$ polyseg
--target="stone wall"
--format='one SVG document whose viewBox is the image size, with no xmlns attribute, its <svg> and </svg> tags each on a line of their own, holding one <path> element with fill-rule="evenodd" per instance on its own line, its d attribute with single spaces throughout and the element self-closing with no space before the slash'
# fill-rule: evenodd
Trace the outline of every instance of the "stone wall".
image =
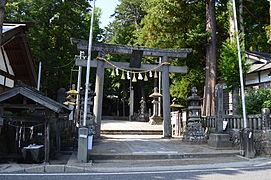
<svg viewBox="0 0 271 180">
<path fill-rule="evenodd" d="M 256 151 L 256 155 L 260 155 L 271 156 L 271 130 L 254 130 L 253 139 L 254 143 L 254 147 Z M 230 134 L 230 139 L 233 144 L 233 147 L 239 148 L 240 146 L 240 130 L 236 129 L 232 130 L 231 129 L 228 133 Z"/>
</svg>

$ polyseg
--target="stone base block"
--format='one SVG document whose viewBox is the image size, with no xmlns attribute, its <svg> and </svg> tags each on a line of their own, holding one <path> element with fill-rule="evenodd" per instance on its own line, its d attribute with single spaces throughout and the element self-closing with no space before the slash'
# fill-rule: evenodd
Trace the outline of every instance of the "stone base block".
<svg viewBox="0 0 271 180">
<path fill-rule="evenodd" d="M 44 173 L 45 169 L 45 166 L 43 165 L 41 166 L 37 166 L 26 168 L 25 167 L 25 172 L 30 173 Z"/>
<path fill-rule="evenodd" d="M 149 118 L 150 120 L 149 119 L 149 124 L 154 125 L 161 125 L 162 123 L 162 118 L 158 116 L 154 117 L 153 116 Z"/>
<path fill-rule="evenodd" d="M 232 147 L 232 142 L 230 140 L 230 135 L 228 134 L 212 134 L 214 133 L 210 134 L 208 141 L 208 145 L 217 149 L 228 149 Z"/>
<path fill-rule="evenodd" d="M 65 166 L 65 172 L 74 173 L 84 173 L 85 172 L 85 168 L 83 167 L 70 166 L 66 165 L 68 166 Z"/>
<path fill-rule="evenodd" d="M 262 141 L 263 151 L 264 155 L 269 156 L 271 156 L 271 130 L 266 130 L 262 135 Z"/>
<path fill-rule="evenodd" d="M 45 168 L 45 172 L 52 173 L 59 173 L 64 172 L 64 165 L 46 165 Z"/>
</svg>

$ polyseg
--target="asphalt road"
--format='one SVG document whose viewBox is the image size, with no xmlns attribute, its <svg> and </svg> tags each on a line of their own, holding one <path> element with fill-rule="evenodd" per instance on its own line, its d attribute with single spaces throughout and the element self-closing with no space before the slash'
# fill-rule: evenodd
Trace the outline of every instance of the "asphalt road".
<svg viewBox="0 0 271 180">
<path fill-rule="evenodd" d="M 42 180 L 75 180 L 73 179 L 80 180 L 152 180 L 150 179 L 159 180 L 177 180 L 184 179 L 195 180 L 193 179 L 199 180 L 203 179 L 214 180 L 218 179 L 219 180 L 231 180 L 235 179 L 242 180 L 271 180 L 271 166 L 263 166 L 259 167 L 255 166 L 257 167 L 237 168 L 211 169 L 195 170 L 166 171 L 154 172 L 136 172 L 114 173 L 81 173 L 75 174 L 77 173 L 39 174 L 0 174 L 0 180 L 37 180 L 35 179 Z"/>
</svg>

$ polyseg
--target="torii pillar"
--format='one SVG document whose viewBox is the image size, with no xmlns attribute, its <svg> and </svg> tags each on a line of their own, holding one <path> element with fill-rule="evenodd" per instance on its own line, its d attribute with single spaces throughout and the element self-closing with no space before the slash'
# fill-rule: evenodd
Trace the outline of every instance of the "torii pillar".
<svg viewBox="0 0 271 180">
<path fill-rule="evenodd" d="M 170 98 L 169 81 L 169 65 L 165 65 L 163 66 L 162 77 L 162 85 L 163 103 L 163 135 L 165 138 L 169 138 L 172 137 L 171 117 L 170 112 Z M 163 55 L 162 62 L 168 62 L 168 57 Z"/>
<path fill-rule="evenodd" d="M 104 70 L 105 62 L 103 61 L 97 61 L 96 79 L 95 87 L 95 91 L 96 95 L 94 98 L 93 114 L 95 115 L 95 124 L 97 125 L 96 132 L 96 136 L 100 136 L 101 123 L 102 117 L 102 108 L 103 94 L 104 76 Z"/>
</svg>

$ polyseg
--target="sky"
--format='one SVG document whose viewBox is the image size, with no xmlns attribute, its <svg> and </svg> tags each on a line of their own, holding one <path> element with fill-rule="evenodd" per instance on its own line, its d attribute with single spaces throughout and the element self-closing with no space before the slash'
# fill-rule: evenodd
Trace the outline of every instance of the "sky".
<svg viewBox="0 0 271 180">
<path fill-rule="evenodd" d="M 103 28 L 109 24 L 109 22 L 112 22 L 113 20 L 113 18 L 110 18 L 110 14 L 111 16 L 114 12 L 115 8 L 119 2 L 118 0 L 96 0 L 95 2 L 95 6 L 101 8 L 102 12 L 101 18 L 100 22 L 101 20 L 101 27 Z"/>
</svg>

